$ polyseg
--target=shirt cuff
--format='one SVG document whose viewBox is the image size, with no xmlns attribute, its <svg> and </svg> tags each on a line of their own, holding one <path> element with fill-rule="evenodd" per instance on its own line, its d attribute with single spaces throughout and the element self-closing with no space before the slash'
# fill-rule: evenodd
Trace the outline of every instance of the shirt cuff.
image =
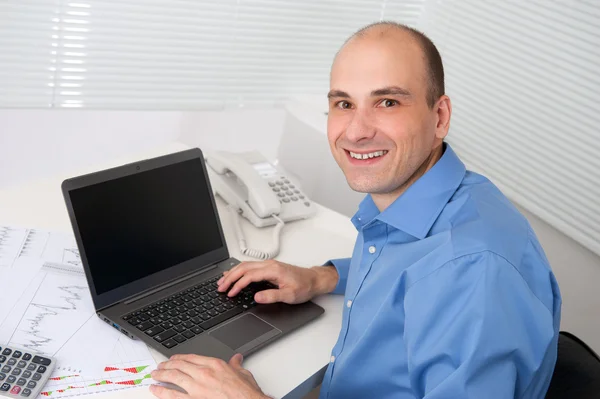
<svg viewBox="0 0 600 399">
<path fill-rule="evenodd" d="M 350 264 L 350 258 L 341 258 L 339 259 L 333 259 L 326 262 L 323 266 L 333 266 L 336 268 L 339 278 L 335 289 L 330 293 L 335 294 L 339 294 L 343 295 L 345 293 L 347 282 Z"/>
</svg>

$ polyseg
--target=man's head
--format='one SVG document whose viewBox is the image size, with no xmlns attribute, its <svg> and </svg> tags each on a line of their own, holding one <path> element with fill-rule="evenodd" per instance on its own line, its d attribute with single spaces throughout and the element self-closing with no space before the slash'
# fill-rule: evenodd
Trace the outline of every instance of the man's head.
<svg viewBox="0 0 600 399">
<path fill-rule="evenodd" d="M 441 59 L 433 43 L 421 33 L 405 26 L 387 22 L 382 22 L 364 27 L 348 39 L 336 56 L 331 70 L 329 99 L 328 138 L 334 158 L 344 173 L 349 184 L 355 191 L 371 193 L 380 210 L 385 208 L 438 160 L 441 154 L 441 144 L 448 131 L 451 111 L 450 99 L 444 94 L 444 77 Z"/>
</svg>

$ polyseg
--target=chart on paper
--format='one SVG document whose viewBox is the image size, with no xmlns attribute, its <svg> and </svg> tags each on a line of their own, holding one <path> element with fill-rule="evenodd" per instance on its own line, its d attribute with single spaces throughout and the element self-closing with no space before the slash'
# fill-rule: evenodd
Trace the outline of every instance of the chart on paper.
<svg viewBox="0 0 600 399">
<path fill-rule="evenodd" d="M 11 298 L 10 309 L 1 308 L 4 314 L 0 314 L 0 341 L 25 349 L 34 353 L 57 357 L 57 367 L 75 367 L 81 370 L 93 371 L 98 370 L 105 361 L 121 335 L 115 330 L 109 328 L 96 316 L 85 278 L 75 270 L 68 271 L 68 264 L 60 268 L 45 264 L 32 276 L 27 279 L 19 277 L 23 269 L 33 270 L 25 264 L 28 258 L 20 258 L 15 264 L 20 265 L 19 270 L 10 271 L 11 280 L 22 284 L 19 295 Z"/>
<path fill-rule="evenodd" d="M 14 262 L 20 257 L 36 257 L 50 263 L 63 264 L 81 267 L 81 262 L 79 252 L 73 235 L 69 234 L 56 232 L 12 226 L 0 226 L 0 268 L 10 268 L 14 266 Z"/>
<path fill-rule="evenodd" d="M 88 374 L 70 370 L 56 370 L 40 394 L 40 398 L 45 397 L 59 398 L 84 395 L 88 394 L 135 388 L 156 383 L 151 377 L 151 373 L 157 366 L 146 346 L 140 342 L 121 336 L 111 353 L 110 360 L 98 374 Z"/>
</svg>

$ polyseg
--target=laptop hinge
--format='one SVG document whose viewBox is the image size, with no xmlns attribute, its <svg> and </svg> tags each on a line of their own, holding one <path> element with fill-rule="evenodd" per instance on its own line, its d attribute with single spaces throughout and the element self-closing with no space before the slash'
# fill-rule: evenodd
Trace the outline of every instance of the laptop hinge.
<svg viewBox="0 0 600 399">
<path fill-rule="evenodd" d="M 158 287 L 137 295 L 126 300 L 121 303 L 130 304 L 153 294 L 180 283 L 196 276 L 204 273 L 210 270 L 217 268 L 220 264 L 215 264 L 211 266 L 203 269 L 199 271 L 193 272 L 170 282 L 162 285 Z"/>
</svg>

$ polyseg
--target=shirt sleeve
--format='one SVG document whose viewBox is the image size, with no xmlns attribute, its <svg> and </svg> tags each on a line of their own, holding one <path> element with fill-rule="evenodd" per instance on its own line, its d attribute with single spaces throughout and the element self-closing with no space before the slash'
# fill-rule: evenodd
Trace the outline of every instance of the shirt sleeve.
<svg viewBox="0 0 600 399">
<path fill-rule="evenodd" d="M 459 398 L 542 398 L 548 388 L 556 359 L 558 329 L 552 313 L 534 294 L 516 268 L 502 257 L 490 252 L 483 252 L 464 256 L 446 264 L 410 286 L 405 297 L 405 341 L 408 358 L 409 379 L 416 397 L 426 399 Z"/>
<path fill-rule="evenodd" d="M 352 258 L 340 258 L 330 260 L 323 265 L 326 266 L 334 266 L 338 273 L 339 277 L 338 282 L 335 288 L 332 292 L 332 294 L 343 294 L 345 293 L 348 277 L 351 259 Z"/>
</svg>

